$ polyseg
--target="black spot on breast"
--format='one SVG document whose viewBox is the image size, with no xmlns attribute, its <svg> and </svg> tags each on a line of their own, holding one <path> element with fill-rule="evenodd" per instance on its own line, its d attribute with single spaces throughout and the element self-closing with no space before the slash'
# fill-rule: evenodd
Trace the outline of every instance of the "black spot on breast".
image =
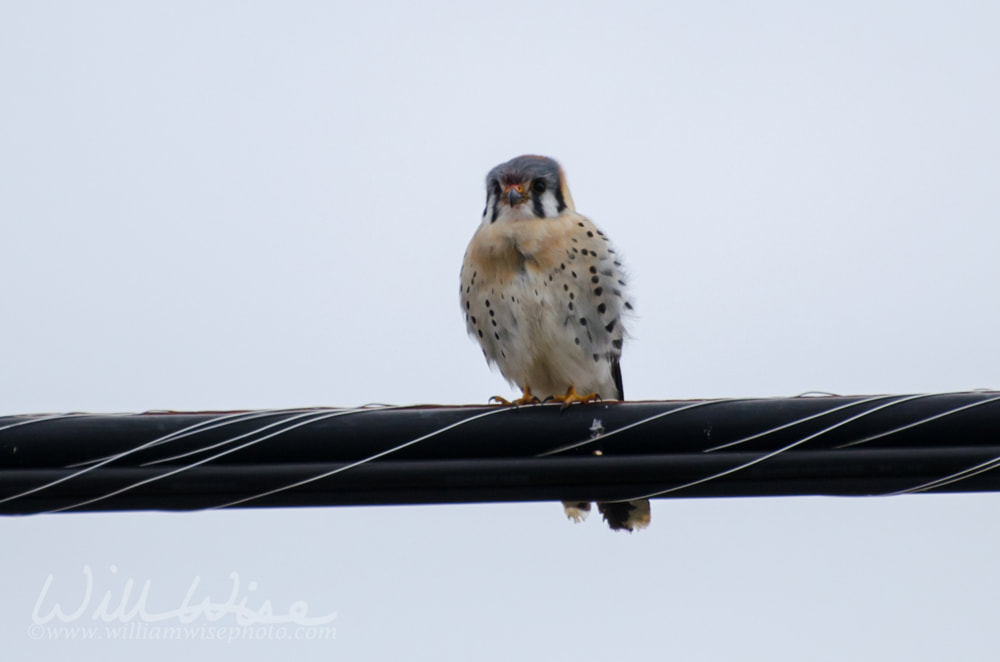
<svg viewBox="0 0 1000 662">
<path fill-rule="evenodd" d="M 498 332 L 494 332 L 495 339 L 498 340 L 500 339 L 499 333 Z"/>
<path fill-rule="evenodd" d="M 612 332 L 615 327 L 617 322 L 617 318 L 616 318 L 612 320 L 605 326 L 606 331 L 610 333 Z"/>
<path fill-rule="evenodd" d="M 495 311 L 491 309 L 490 308 L 489 313 L 490 317 L 494 317 L 495 315 Z"/>
<path fill-rule="evenodd" d="M 576 239 L 575 237 L 570 239 L 574 243 L 578 243 L 577 237 Z"/>
<path fill-rule="evenodd" d="M 594 235 L 595 234 L 591 231 L 587 231 L 587 236 L 589 237 L 593 237 Z"/>
<path fill-rule="evenodd" d="M 576 247 L 572 247 L 572 249 L 571 249 L 573 253 L 577 253 L 579 252 L 577 248 Z"/>
<path fill-rule="evenodd" d="M 472 323 L 475 324 L 477 323 L 476 318 L 474 315 L 471 319 Z"/>
<path fill-rule="evenodd" d="M 479 338 L 483 338 L 484 334 L 483 334 L 482 330 L 477 330 Z"/>
<path fill-rule="evenodd" d="M 564 284 L 564 291 L 568 291 L 569 287 L 568 289 L 568 284 Z"/>
<path fill-rule="evenodd" d="M 625 302 L 625 308 L 631 310 L 633 309 L 633 307 L 630 302 Z"/>
<path fill-rule="evenodd" d="M 606 304 L 602 303 L 598 305 L 598 312 L 602 314 L 606 312 Z"/>
<path fill-rule="evenodd" d="M 595 353 L 595 354 L 592 355 L 595 362 L 598 362 L 599 360 L 599 355 Z"/>
<path fill-rule="evenodd" d="M 485 300 L 485 306 L 486 308 L 490 308 L 490 302 L 489 300 Z"/>
<path fill-rule="evenodd" d="M 577 275 L 575 271 L 571 271 L 571 274 L 574 279 L 575 277 L 576 279 Z"/>
<path fill-rule="evenodd" d="M 575 298 L 575 294 L 571 292 L 569 293 L 569 297 L 572 301 Z"/>
<path fill-rule="evenodd" d="M 598 287 L 593 290 L 593 291 L 595 295 L 600 296 L 603 294 L 603 289 L 602 287 Z"/>
<path fill-rule="evenodd" d="M 596 266 L 591 266 L 589 270 L 591 272 L 589 273 L 595 274 L 597 273 L 597 269 Z"/>
<path fill-rule="evenodd" d="M 574 310 L 574 304 L 571 300 L 571 302 L 569 302 L 568 307 L 569 310 L 572 311 Z"/>
<path fill-rule="evenodd" d="M 467 299 L 467 301 L 465 301 L 465 306 L 468 311 L 470 308 L 470 303 Z"/>
<path fill-rule="evenodd" d="M 490 321 L 495 328 L 497 325 L 497 323 L 495 319 L 494 319 Z"/>
<path fill-rule="evenodd" d="M 582 222 L 578 222 L 578 226 L 582 228 L 583 227 L 585 227 L 584 223 Z"/>
<path fill-rule="evenodd" d="M 560 269 L 563 270 L 566 268 L 565 263 L 561 263 L 560 265 Z"/>
<path fill-rule="evenodd" d="M 614 339 L 612 342 L 613 347 L 620 350 L 621 349 L 623 344 L 623 340 L 621 339 Z"/>
<path fill-rule="evenodd" d="M 599 276 L 595 275 L 591 277 L 591 282 L 595 284 L 600 282 L 600 280 Z"/>
<path fill-rule="evenodd" d="M 579 321 L 582 326 L 586 326 L 587 322 L 586 318 L 580 318 Z"/>
<path fill-rule="evenodd" d="M 578 337 L 575 338 L 575 343 L 576 345 L 580 345 L 581 343 L 580 338 Z"/>
</svg>

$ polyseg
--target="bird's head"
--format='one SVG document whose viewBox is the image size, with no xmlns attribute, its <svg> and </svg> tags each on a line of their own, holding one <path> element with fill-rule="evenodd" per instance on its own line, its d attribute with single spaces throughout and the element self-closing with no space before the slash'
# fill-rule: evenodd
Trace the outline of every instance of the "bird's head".
<svg viewBox="0 0 1000 662">
<path fill-rule="evenodd" d="M 573 202 L 562 169 L 556 161 L 547 157 L 531 155 L 523 155 L 497 166 L 490 171 L 486 178 L 487 198 L 483 219 L 491 223 L 500 220 L 516 220 L 530 218 L 554 218 L 568 210 L 574 211 Z"/>
</svg>

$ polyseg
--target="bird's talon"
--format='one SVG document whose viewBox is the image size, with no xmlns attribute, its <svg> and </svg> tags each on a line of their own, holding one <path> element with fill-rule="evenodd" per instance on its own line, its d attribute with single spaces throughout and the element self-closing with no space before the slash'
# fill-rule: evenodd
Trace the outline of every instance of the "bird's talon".
<svg viewBox="0 0 1000 662">
<path fill-rule="evenodd" d="M 599 395 L 595 392 L 583 395 L 577 393 L 575 387 L 571 385 L 564 396 L 552 396 L 551 399 L 556 402 L 563 402 L 563 410 L 575 402 L 586 403 L 595 402 L 601 400 Z"/>
<path fill-rule="evenodd" d="M 535 396 L 531 392 L 530 388 L 525 387 L 521 397 L 512 401 L 510 401 L 500 396 L 492 396 L 489 401 L 491 404 L 494 400 L 504 406 L 520 406 L 530 404 L 541 404 L 541 401 Z"/>
</svg>

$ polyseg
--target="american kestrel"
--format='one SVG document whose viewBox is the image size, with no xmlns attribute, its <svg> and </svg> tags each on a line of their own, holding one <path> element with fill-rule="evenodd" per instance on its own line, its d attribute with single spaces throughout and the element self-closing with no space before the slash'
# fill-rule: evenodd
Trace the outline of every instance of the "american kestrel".
<svg viewBox="0 0 1000 662">
<path fill-rule="evenodd" d="M 624 399 L 620 361 L 625 332 L 624 317 L 631 308 L 621 261 L 606 235 L 589 220 L 577 213 L 561 167 L 556 161 L 543 156 L 523 155 L 493 168 L 486 177 L 487 200 L 482 220 L 467 249 L 461 273 L 460 298 L 469 334 L 477 339 L 489 364 L 496 365 L 507 380 L 522 389 L 523 395 L 513 405 L 552 399 L 567 404 L 598 399 Z M 597 504 L 612 529 L 645 528 L 650 517 L 648 500 Z M 586 517 L 591 504 L 563 502 L 568 516 L 578 522 Z"/>
</svg>

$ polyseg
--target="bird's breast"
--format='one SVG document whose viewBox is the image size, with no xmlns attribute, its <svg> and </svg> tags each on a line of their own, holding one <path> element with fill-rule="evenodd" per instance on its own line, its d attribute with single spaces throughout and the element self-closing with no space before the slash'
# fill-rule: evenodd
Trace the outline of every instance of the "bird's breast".
<svg viewBox="0 0 1000 662">
<path fill-rule="evenodd" d="M 519 251 L 515 238 L 506 233 L 498 232 L 491 225 L 482 227 L 473 238 L 469 245 L 466 259 L 468 263 L 474 265 L 479 273 L 479 279 L 483 282 L 504 282 L 522 273 L 525 268 L 525 256 Z"/>
</svg>

